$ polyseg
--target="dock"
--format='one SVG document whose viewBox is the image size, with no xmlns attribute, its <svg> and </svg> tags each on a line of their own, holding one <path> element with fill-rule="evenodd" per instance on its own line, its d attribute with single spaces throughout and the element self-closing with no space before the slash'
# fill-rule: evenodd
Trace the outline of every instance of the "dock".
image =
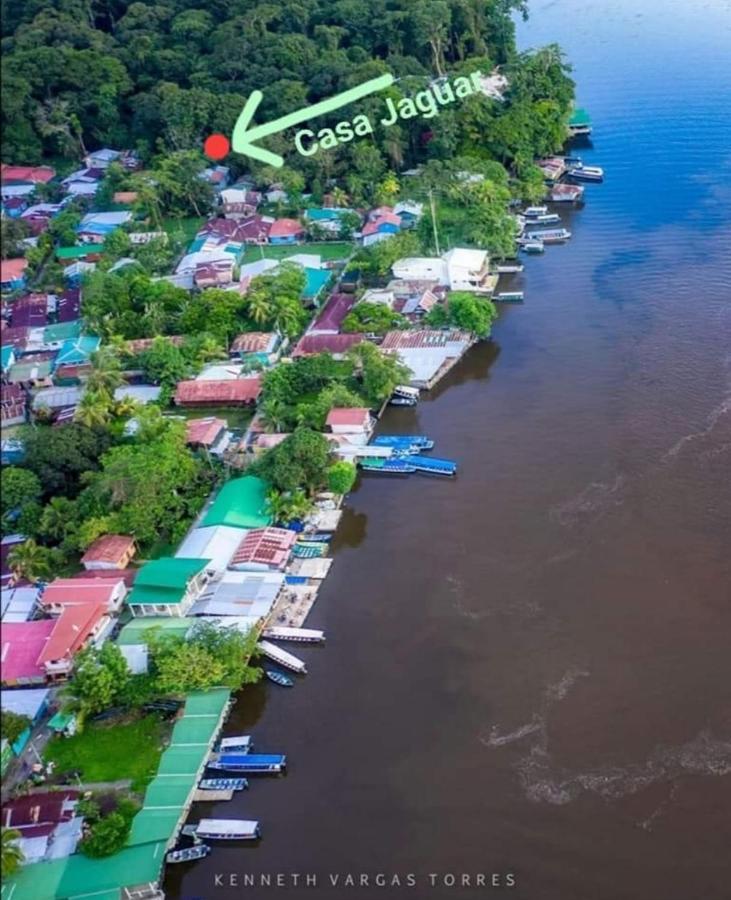
<svg viewBox="0 0 731 900">
<path fill-rule="evenodd" d="M 234 791 L 232 789 L 226 790 L 209 790 L 197 789 L 193 795 L 193 802 L 215 802 L 228 801 L 232 799 L 234 795 Z"/>
<path fill-rule="evenodd" d="M 304 662 L 292 654 L 278 646 L 266 640 L 260 640 L 257 646 L 258 650 L 268 658 L 286 668 L 299 674 L 306 674 L 306 666 Z"/>
</svg>

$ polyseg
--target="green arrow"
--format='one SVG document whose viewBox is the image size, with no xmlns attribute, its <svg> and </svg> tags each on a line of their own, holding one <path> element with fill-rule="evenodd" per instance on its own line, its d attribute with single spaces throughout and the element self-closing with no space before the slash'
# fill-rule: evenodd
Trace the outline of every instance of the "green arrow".
<svg viewBox="0 0 731 900">
<path fill-rule="evenodd" d="M 252 91 L 235 125 L 232 137 L 232 148 L 236 152 L 276 167 L 281 167 L 284 162 L 283 157 L 257 146 L 253 146 L 253 142 L 323 114 L 328 113 L 391 85 L 395 78 L 390 74 L 386 74 L 365 82 L 358 86 L 265 124 L 249 128 L 252 119 L 263 97 L 262 91 Z"/>
</svg>

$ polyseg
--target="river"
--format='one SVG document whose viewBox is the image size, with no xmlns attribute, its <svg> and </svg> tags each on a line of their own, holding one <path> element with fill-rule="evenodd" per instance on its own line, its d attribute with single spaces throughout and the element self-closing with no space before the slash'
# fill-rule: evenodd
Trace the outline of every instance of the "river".
<svg viewBox="0 0 731 900">
<path fill-rule="evenodd" d="M 727 0 L 608 0 L 532 2 L 530 22 L 518 26 L 521 47 L 558 41 L 574 64 L 580 102 L 594 118 L 593 145 L 580 151 L 585 161 L 606 167 L 606 183 L 588 187 L 585 207 L 564 214 L 574 239 L 529 261 L 514 285 L 526 291 L 526 304 L 504 309 L 491 341 L 476 348 L 416 410 L 393 409 L 383 419 L 384 430 L 426 433 L 436 440 L 435 453 L 460 461 L 457 480 L 361 478 L 334 545 L 335 563 L 307 625 L 326 629 L 327 645 L 302 651 L 311 673 L 290 692 L 262 684 L 242 694 L 226 732 L 253 731 L 259 748 L 288 754 L 291 771 L 282 779 L 259 780 L 216 814 L 259 818 L 265 835 L 258 847 L 219 847 L 201 863 L 168 870 L 168 898 L 436 898 L 503 896 L 537 900 L 727 900 L 731 881 L 731 313 L 731 6 Z M 415 874 L 417 887 L 346 888 L 341 878 L 381 872 L 390 879 Z M 477 873 L 514 874 L 516 887 L 475 888 Z M 284 887 L 242 887 L 245 874 L 286 874 Z M 318 885 L 293 887 L 291 873 L 315 874 Z M 447 887 L 448 873 L 472 876 L 472 887 Z"/>
</svg>

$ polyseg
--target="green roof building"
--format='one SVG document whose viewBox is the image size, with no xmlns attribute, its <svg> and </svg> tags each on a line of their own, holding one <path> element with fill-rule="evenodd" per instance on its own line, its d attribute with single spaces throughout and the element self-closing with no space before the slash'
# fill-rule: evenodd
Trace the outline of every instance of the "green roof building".
<svg viewBox="0 0 731 900">
<path fill-rule="evenodd" d="M 167 616 L 184 617 L 209 578 L 205 569 L 210 560 L 172 557 L 164 557 L 147 563 L 139 571 L 127 602 L 133 615 L 142 617 L 151 616 Z"/>
<path fill-rule="evenodd" d="M 260 478 L 253 476 L 243 476 L 229 481 L 222 487 L 201 523 L 201 527 L 224 525 L 247 529 L 265 527 L 271 523 L 273 517 L 267 512 L 266 495 L 266 483 Z"/>
<path fill-rule="evenodd" d="M 592 123 L 591 118 L 587 110 L 583 108 L 576 108 L 573 112 L 569 120 L 569 129 L 572 135 L 587 135 L 591 133 L 592 129 Z"/>
</svg>

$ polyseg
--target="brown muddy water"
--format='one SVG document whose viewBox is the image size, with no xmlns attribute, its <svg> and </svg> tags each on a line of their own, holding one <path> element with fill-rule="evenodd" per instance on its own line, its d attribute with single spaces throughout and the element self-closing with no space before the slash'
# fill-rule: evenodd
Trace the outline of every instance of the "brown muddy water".
<svg viewBox="0 0 731 900">
<path fill-rule="evenodd" d="M 217 846 L 208 860 L 169 870 L 165 887 L 168 898 L 446 898 L 504 896 L 533 900 L 724 900 L 731 897 L 731 196 L 731 10 L 727 2 L 566 2 L 533 3 L 531 22 L 518 28 L 523 47 L 558 40 L 575 63 L 580 99 L 596 120 L 593 144 L 579 151 L 587 162 L 606 167 L 606 184 L 588 187 L 585 207 L 564 215 L 575 237 L 527 264 L 514 286 L 526 291 L 525 305 L 504 310 L 492 341 L 475 349 L 417 409 L 388 411 L 382 430 L 425 433 L 437 441 L 434 453 L 459 460 L 460 474 L 452 480 L 363 478 L 351 498 L 335 547 L 335 563 L 307 625 L 326 629 L 327 645 L 301 651 L 311 673 L 290 692 L 265 684 L 242 693 L 226 732 L 252 731 L 261 750 L 287 753 L 291 770 L 284 778 L 255 780 L 235 801 L 193 813 L 259 818 L 264 837 L 258 846 Z M 369 887 L 348 887 L 346 875 L 370 877 Z M 475 886 L 494 872 L 504 887 Z M 282 886 L 260 885 L 280 873 Z"/>
</svg>

